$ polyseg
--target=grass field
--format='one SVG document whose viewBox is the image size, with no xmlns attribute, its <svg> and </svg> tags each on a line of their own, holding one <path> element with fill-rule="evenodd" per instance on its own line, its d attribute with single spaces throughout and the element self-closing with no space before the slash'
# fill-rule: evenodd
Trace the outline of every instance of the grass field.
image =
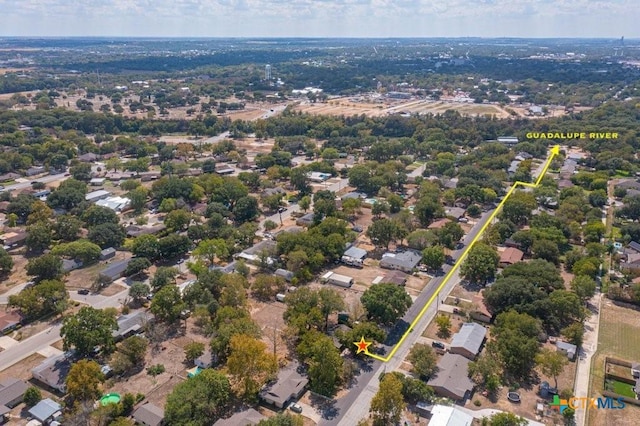
<svg viewBox="0 0 640 426">
<path fill-rule="evenodd" d="M 635 393 L 633 389 L 634 386 L 630 384 L 615 380 L 611 380 L 607 382 L 606 387 L 610 390 L 620 395 L 626 396 L 631 398 L 635 398 Z"/>
<path fill-rule="evenodd" d="M 640 353 L 640 311 L 632 308 L 617 305 L 607 298 L 603 298 L 600 320 L 598 350 L 592 359 L 592 365 L 590 391 L 590 396 L 595 397 L 601 396 L 604 389 L 604 361 L 606 356 L 611 356 L 633 362 L 637 361 Z M 589 410 L 587 424 L 597 426 L 602 425 L 631 426 L 640 424 L 640 408 L 628 403 L 624 410 Z M 631 387 L 623 389 L 619 388 L 615 392 L 624 391 L 623 395 L 627 395 Z M 618 387 L 629 386 L 622 383 L 618 385 L 613 385 Z"/>
</svg>

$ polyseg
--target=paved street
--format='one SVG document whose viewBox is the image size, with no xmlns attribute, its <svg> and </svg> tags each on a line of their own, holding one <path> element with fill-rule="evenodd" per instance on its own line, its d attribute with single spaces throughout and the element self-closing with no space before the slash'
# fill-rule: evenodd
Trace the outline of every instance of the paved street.
<svg viewBox="0 0 640 426">
<path fill-rule="evenodd" d="M 43 176 L 45 177 L 34 178 L 33 181 L 38 181 L 44 183 L 50 183 L 59 180 L 65 180 L 69 178 L 69 176 L 65 176 L 63 172 L 59 174 L 51 175 Z M 31 178 L 25 178 L 19 180 L 25 180 L 25 182 L 19 182 L 12 185 L 9 185 L 5 187 L 4 191 L 13 191 L 27 188 L 31 188 Z"/>
<path fill-rule="evenodd" d="M 60 334 L 61 324 L 58 323 L 53 326 L 39 333 L 24 340 L 13 346 L 6 349 L 0 353 L 0 371 L 4 370 L 33 354 L 42 350 L 60 339 Z M 100 309 L 110 307 L 118 307 L 128 295 L 128 288 L 112 296 L 106 297 L 93 305 L 96 308 Z"/>
<path fill-rule="evenodd" d="M 318 424 L 325 425 L 352 425 L 357 424 L 359 420 L 368 417 L 370 403 L 378 388 L 378 378 L 381 373 L 397 370 L 411 348 L 420 338 L 422 334 L 437 312 L 437 303 L 433 303 L 426 311 L 394 355 L 387 363 L 373 360 L 369 361 L 370 369 L 358 376 L 356 385 L 350 389 L 349 393 L 336 401 L 330 412 L 333 418 L 326 417 Z M 412 306 L 403 318 L 406 323 L 410 324 L 434 294 L 452 267 L 445 265 L 444 270 L 445 274 L 433 279 L 414 302 Z M 459 259 L 465 251 L 470 243 L 478 234 L 491 215 L 492 211 L 485 213 L 473 227 L 469 234 L 464 239 L 465 247 L 454 253 L 454 259 Z M 457 267 L 456 270 L 442 289 L 437 300 L 444 300 L 460 279 Z M 392 346 L 385 346 L 386 353 L 391 352 Z"/>
<path fill-rule="evenodd" d="M 28 283 L 26 282 L 21 284 L 20 284 L 13 287 L 6 292 L 1 295 L 0 296 L 0 305 L 4 305 L 8 304 L 8 300 L 9 296 L 14 295 L 15 295 L 21 292 Z"/>
</svg>

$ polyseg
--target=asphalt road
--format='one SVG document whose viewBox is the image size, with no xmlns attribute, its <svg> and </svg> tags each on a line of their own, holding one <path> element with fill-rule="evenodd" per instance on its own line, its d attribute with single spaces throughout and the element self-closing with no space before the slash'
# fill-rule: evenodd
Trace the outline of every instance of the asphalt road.
<svg viewBox="0 0 640 426">
<path fill-rule="evenodd" d="M 410 349 L 437 313 L 437 303 L 433 303 L 424 314 L 391 359 L 386 363 L 365 357 L 361 363 L 365 368 L 356 379 L 356 383 L 349 392 L 330 406 L 324 407 L 323 418 L 319 425 L 338 425 L 351 426 L 368 417 L 371 400 L 377 391 L 379 385 L 378 378 L 383 372 L 396 370 L 407 355 Z M 406 326 L 414 320 L 424 306 L 435 293 L 452 267 L 445 265 L 443 274 L 432 279 L 429 284 L 417 298 L 400 323 L 406 325 L 390 333 L 388 340 L 398 340 L 404 332 Z M 463 240 L 465 247 L 455 252 L 453 256 L 456 261 L 461 257 L 470 242 L 474 240 L 490 216 L 493 211 L 488 211 L 482 216 Z M 454 272 L 439 294 L 438 300 L 444 300 L 456 284 L 460 281 L 459 268 Z M 383 345 L 384 353 L 389 353 L 395 345 Z"/>
<path fill-rule="evenodd" d="M 60 334 L 61 324 L 59 321 L 57 324 L 43 331 L 20 342 L 19 343 L 0 352 L 0 372 L 19 362 L 25 358 L 54 343 L 60 339 Z M 128 295 L 128 289 L 127 289 L 112 296 L 106 297 L 92 305 L 94 308 L 99 309 L 110 307 L 119 307 L 122 302 Z"/>
<path fill-rule="evenodd" d="M 38 181 L 44 183 L 50 183 L 54 181 L 61 180 L 65 180 L 70 176 L 65 176 L 65 173 L 59 173 L 61 174 L 49 175 L 38 178 L 33 179 L 33 181 Z M 27 188 L 31 188 L 31 179 L 26 182 L 17 183 L 15 184 L 6 186 L 3 191 L 13 191 Z M 24 179 L 29 179 L 28 177 Z"/>
</svg>

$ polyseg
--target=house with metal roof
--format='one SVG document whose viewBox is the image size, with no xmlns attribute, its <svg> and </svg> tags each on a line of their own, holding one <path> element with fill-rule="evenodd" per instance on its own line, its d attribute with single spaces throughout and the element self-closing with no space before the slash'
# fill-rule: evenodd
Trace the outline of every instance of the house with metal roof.
<svg viewBox="0 0 640 426">
<path fill-rule="evenodd" d="M 99 274 L 100 277 L 110 282 L 122 277 L 131 259 L 122 259 L 124 260 L 117 261 L 112 263 L 102 270 Z"/>
<path fill-rule="evenodd" d="M 224 419 L 220 419 L 213 423 L 213 426 L 243 426 L 256 425 L 267 418 L 261 414 L 253 408 L 249 408 L 249 409 L 236 413 L 232 416 L 228 418 Z"/>
<path fill-rule="evenodd" d="M 566 355 L 569 360 L 572 361 L 575 359 L 577 352 L 577 346 L 563 341 L 556 341 L 556 347 L 557 351 L 562 353 Z"/>
<path fill-rule="evenodd" d="M 478 323 L 464 323 L 461 328 L 453 337 L 450 346 L 450 353 L 462 355 L 473 361 L 480 351 L 486 337 L 486 328 Z"/>
<path fill-rule="evenodd" d="M 112 194 L 108 191 L 104 190 L 97 190 L 87 193 L 85 196 L 85 200 L 89 202 L 95 203 L 100 200 L 102 200 L 107 198 Z"/>
<path fill-rule="evenodd" d="M 442 358 L 438 364 L 438 371 L 435 376 L 430 379 L 427 384 L 432 387 L 437 395 L 460 401 L 467 399 L 470 395 L 474 387 L 474 383 L 468 376 L 468 365 L 470 360 L 458 354 L 446 353 Z"/>
<path fill-rule="evenodd" d="M 118 329 L 112 332 L 113 337 L 118 341 L 130 336 L 140 333 L 146 324 L 153 319 L 152 315 L 142 311 L 134 312 L 120 316 L 117 320 Z"/>
<path fill-rule="evenodd" d="M 435 405 L 431 410 L 431 416 L 429 420 L 429 426 L 471 426 L 473 423 L 474 417 L 464 412 L 455 406 Z"/>
<path fill-rule="evenodd" d="M 49 398 L 47 398 L 42 400 L 37 404 L 28 410 L 29 415 L 33 418 L 37 420 L 42 424 L 48 424 L 48 422 L 56 418 L 61 415 L 62 406 L 56 402 Z"/>
<path fill-rule="evenodd" d="M 146 403 L 135 410 L 132 416 L 136 423 L 146 426 L 160 426 L 164 424 L 164 410 L 156 405 L 150 403 Z"/>
<path fill-rule="evenodd" d="M 284 279 L 288 282 L 292 282 L 291 281 L 294 277 L 294 273 L 290 271 L 283 269 L 277 269 L 273 274 Z"/>
<path fill-rule="evenodd" d="M 380 262 L 379 266 L 386 269 L 399 270 L 408 273 L 412 273 L 414 269 L 418 266 L 422 258 L 421 254 L 415 251 L 409 250 L 399 253 L 385 253 Z"/>
<path fill-rule="evenodd" d="M 308 379 L 297 372 L 299 365 L 297 361 L 293 361 L 289 365 L 278 372 L 277 380 L 266 385 L 261 391 L 259 395 L 262 400 L 279 408 L 284 408 L 290 401 L 299 399 L 305 391 L 308 384 Z"/>
<path fill-rule="evenodd" d="M 106 260 L 115 257 L 116 251 L 116 249 L 112 247 L 111 247 L 101 250 L 100 256 L 100 260 Z"/>
</svg>

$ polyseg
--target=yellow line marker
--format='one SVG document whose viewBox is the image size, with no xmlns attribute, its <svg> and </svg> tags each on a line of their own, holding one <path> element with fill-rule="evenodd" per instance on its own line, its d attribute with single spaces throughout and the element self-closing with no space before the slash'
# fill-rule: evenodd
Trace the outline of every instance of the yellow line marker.
<svg viewBox="0 0 640 426">
<path fill-rule="evenodd" d="M 471 243 L 470 242 L 457 261 L 445 277 L 434 293 L 421 310 L 397 343 L 386 357 L 379 356 L 364 349 L 364 354 L 381 361 L 388 362 L 394 355 L 418 322 L 439 294 L 442 289 L 448 282 L 464 260 L 473 246 L 483 234 L 487 228 L 492 222 L 500 211 L 505 203 L 518 186 L 533 188 L 537 187 L 548 170 L 553 159 L 560 151 L 559 145 L 556 145 L 551 148 L 550 153 L 544 166 L 535 183 L 516 181 L 490 216 Z"/>
</svg>

